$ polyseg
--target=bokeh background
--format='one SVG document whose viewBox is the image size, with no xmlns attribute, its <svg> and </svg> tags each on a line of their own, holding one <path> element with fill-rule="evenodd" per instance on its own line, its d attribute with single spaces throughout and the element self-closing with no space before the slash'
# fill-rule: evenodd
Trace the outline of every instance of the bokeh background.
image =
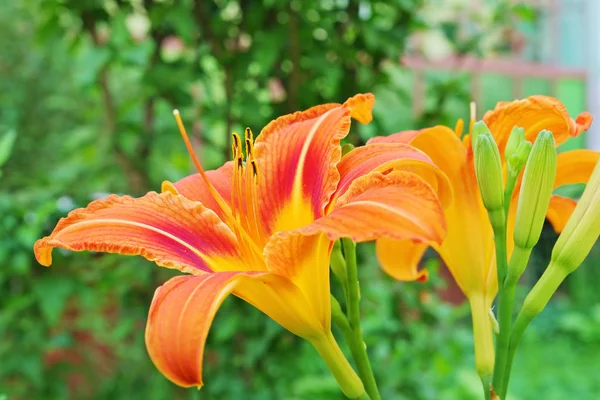
<svg viewBox="0 0 600 400">
<path fill-rule="evenodd" d="M 593 15 L 600 15 L 597 0 L 486 1 L 482 0 L 180 0 L 4 0 L 0 2 L 0 378 L 0 399 L 338 399 L 342 397 L 331 376 L 312 348 L 239 299 L 229 298 L 218 314 L 209 337 L 205 361 L 205 387 L 200 391 L 175 387 L 159 374 L 149 360 L 143 342 L 145 320 L 154 289 L 174 274 L 139 258 L 57 251 L 52 269 L 39 266 L 32 255 L 33 241 L 46 234 L 70 210 L 109 193 L 140 195 L 159 188 L 162 179 L 174 180 L 194 172 L 170 111 L 179 107 L 204 165 L 213 169 L 229 157 L 229 133 L 250 126 L 256 133 L 274 117 L 324 102 L 340 102 L 358 92 L 372 91 L 378 96 L 373 124 L 353 127 L 348 140 L 358 145 L 373 136 L 442 123 L 453 127 L 458 117 L 468 118 L 468 101 L 477 100 L 479 117 L 498 102 L 537 93 L 553 95 L 565 103 L 573 116 L 587 108 L 594 113 L 600 52 L 592 47 L 600 38 Z M 360 246 L 363 328 L 384 399 L 479 399 L 481 389 L 474 367 L 468 307 L 433 253 L 425 262 L 432 275 L 428 284 L 392 282 L 378 269 L 371 245 Z M 600 249 L 596 248 L 582 267 L 561 288 L 556 298 L 531 327 L 517 356 L 511 400 L 600 399 L 600 293 Z M 546 265 L 556 234 L 547 226 L 518 293 L 521 299 Z M 570 148 L 599 145 L 600 134 L 591 132 L 566 144 Z M 566 193 L 577 197 L 582 188 L 570 187 Z"/>
</svg>

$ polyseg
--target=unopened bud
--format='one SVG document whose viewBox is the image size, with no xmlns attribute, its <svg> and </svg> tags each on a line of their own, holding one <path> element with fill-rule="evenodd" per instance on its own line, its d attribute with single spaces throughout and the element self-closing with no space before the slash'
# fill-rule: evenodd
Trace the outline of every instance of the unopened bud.
<svg viewBox="0 0 600 400">
<path fill-rule="evenodd" d="M 507 159 L 517 152 L 517 150 L 520 144 L 525 141 L 525 132 L 524 128 L 515 126 L 512 130 L 509 136 L 505 149 L 505 157 Z"/>
<path fill-rule="evenodd" d="M 531 248 L 538 242 L 545 219 L 553 189 L 556 174 L 557 162 L 557 157 L 555 143 L 552 133 L 544 129 L 538 136 L 533 146 L 526 165 L 519 199 L 514 234 L 515 245 L 526 249 Z"/>
<path fill-rule="evenodd" d="M 343 286 L 346 286 L 347 276 L 346 263 L 343 255 L 341 249 L 341 244 L 339 240 L 334 243 L 330 258 L 331 270 L 338 279 Z"/>
<path fill-rule="evenodd" d="M 525 165 L 528 159 L 530 153 L 532 149 L 532 143 L 525 140 L 520 142 L 518 147 L 514 153 L 510 156 L 506 156 L 507 162 L 508 172 L 513 175 L 518 176 Z"/>
<path fill-rule="evenodd" d="M 572 272 L 579 267 L 589 253 L 592 247 L 597 240 L 600 234 L 600 160 L 599 160 L 592 173 L 582 196 L 574 210 L 564 229 L 560 235 L 553 249 L 550 263 L 564 269 L 567 274 Z"/>
<path fill-rule="evenodd" d="M 498 148 L 490 132 L 486 131 L 478 134 L 474 146 L 474 157 L 475 171 L 479 187 L 484 204 L 487 210 L 491 212 L 496 211 L 503 208 L 504 200 L 502 165 Z"/>
<path fill-rule="evenodd" d="M 483 120 L 481 120 L 474 123 L 471 130 L 471 139 L 472 143 L 475 143 L 478 136 L 483 133 L 487 132 L 490 133 L 490 131 L 488 127 Z"/>
</svg>

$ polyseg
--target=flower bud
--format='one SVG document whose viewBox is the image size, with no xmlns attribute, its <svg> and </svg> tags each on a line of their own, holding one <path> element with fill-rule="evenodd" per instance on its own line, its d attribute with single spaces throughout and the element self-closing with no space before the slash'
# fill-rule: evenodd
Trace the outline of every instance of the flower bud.
<svg viewBox="0 0 600 400">
<path fill-rule="evenodd" d="M 486 132 L 490 133 L 489 129 L 483 120 L 481 120 L 474 123 L 471 130 L 471 143 L 475 143 L 478 136 L 483 133 Z"/>
<path fill-rule="evenodd" d="M 553 249 L 550 263 L 564 269 L 567 274 L 572 272 L 579 267 L 589 253 L 592 247 L 600 235 L 600 160 L 599 160 L 592 173 L 583 194 Z"/>
<path fill-rule="evenodd" d="M 524 140 L 525 141 L 521 141 L 516 150 L 511 156 L 506 156 L 507 162 L 508 172 L 513 175 L 518 176 L 525 165 L 527 161 L 532 148 L 532 144 L 528 141 Z"/>
<path fill-rule="evenodd" d="M 346 264 L 341 248 L 341 244 L 339 240 L 335 242 L 331 253 L 330 260 L 331 269 L 335 276 L 339 279 L 340 283 L 344 286 L 346 285 L 347 277 L 347 273 Z"/>
<path fill-rule="evenodd" d="M 524 128 L 515 126 L 512 130 L 509 136 L 505 149 L 505 158 L 509 159 L 508 158 L 517 152 L 517 150 L 520 144 L 525 141 L 525 132 Z"/>
<path fill-rule="evenodd" d="M 487 210 L 491 212 L 503 209 L 504 197 L 502 165 L 498 148 L 490 132 L 484 131 L 477 135 L 474 147 L 474 157 L 475 171 L 479 187 L 484 204 Z"/>
<path fill-rule="evenodd" d="M 531 248 L 538 242 L 545 219 L 553 189 L 556 174 L 557 162 L 557 157 L 555 143 L 552 133 L 544 129 L 538 136 L 534 144 L 526 164 L 523 179 L 518 205 L 514 234 L 515 245 L 522 248 Z"/>
</svg>

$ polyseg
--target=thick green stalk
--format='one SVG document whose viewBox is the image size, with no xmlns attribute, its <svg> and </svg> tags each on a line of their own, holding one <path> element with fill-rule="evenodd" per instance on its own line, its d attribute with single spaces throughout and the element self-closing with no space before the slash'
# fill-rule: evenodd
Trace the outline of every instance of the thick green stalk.
<svg viewBox="0 0 600 400">
<path fill-rule="evenodd" d="M 508 383 L 515 354 L 524 332 L 530 323 L 545 307 L 552 296 L 569 273 L 563 268 L 561 268 L 551 262 L 542 276 L 527 296 L 513 326 L 510 337 L 510 342 L 506 367 L 506 374 L 505 387 L 508 387 Z"/>
<path fill-rule="evenodd" d="M 347 271 L 347 312 L 350 331 L 347 336 L 347 340 L 357 367 L 359 375 L 365 387 L 366 392 L 372 400 L 381 400 L 376 381 L 371 368 L 362 334 L 360 323 L 360 311 L 359 306 L 360 294 L 356 256 L 356 246 L 351 239 L 342 239 L 342 243 Z"/>
<path fill-rule="evenodd" d="M 510 336 L 511 316 L 507 308 L 510 301 L 507 297 L 503 284 L 506 278 L 508 270 L 506 236 L 506 216 L 503 208 L 501 210 L 488 213 L 493 228 L 496 256 L 498 284 L 498 320 L 500 332 L 499 332 L 496 343 L 496 354 L 492 384 L 495 391 L 502 387 Z"/>
<path fill-rule="evenodd" d="M 510 335 L 516 288 L 518 282 L 522 273 L 525 269 L 531 254 L 531 249 L 523 248 L 516 246 L 511 257 L 507 275 L 503 285 L 503 293 L 502 302 L 499 306 L 501 320 L 505 320 L 505 324 L 508 328 L 505 331 L 506 335 Z M 510 338 L 505 338 L 503 344 L 505 346 L 497 351 L 503 351 L 504 369 L 503 378 L 501 386 L 494 388 L 502 400 L 506 396 L 510 374 L 509 360 Z M 499 364 L 498 368 L 502 367 Z"/>
</svg>

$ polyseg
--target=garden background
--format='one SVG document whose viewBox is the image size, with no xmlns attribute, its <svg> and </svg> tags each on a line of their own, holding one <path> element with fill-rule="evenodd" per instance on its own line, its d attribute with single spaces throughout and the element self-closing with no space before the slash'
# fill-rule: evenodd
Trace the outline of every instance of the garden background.
<svg viewBox="0 0 600 400">
<path fill-rule="evenodd" d="M 340 390 L 313 348 L 237 298 L 228 298 L 217 316 L 208 339 L 203 390 L 177 388 L 158 373 L 147 356 L 143 336 L 147 312 L 155 288 L 174 274 L 140 258 L 57 251 L 53 268 L 38 266 L 32 252 L 33 241 L 48 233 L 61 215 L 109 193 L 140 195 L 194 171 L 172 117 L 172 108 L 180 109 L 205 167 L 213 169 L 229 157 L 229 134 L 249 126 L 256 132 L 277 116 L 324 102 L 341 102 L 358 91 L 376 93 L 375 122 L 353 128 L 348 140 L 357 145 L 373 136 L 438 124 L 454 125 L 459 117 L 467 119 L 469 100 L 477 100 L 479 117 L 498 102 L 533 94 L 556 95 L 574 116 L 590 106 L 590 68 L 583 38 L 594 28 L 582 22 L 595 0 L 486 1 L 482 0 L 291 0 L 5 0 L 0 2 L 0 353 L 0 399 L 339 399 Z M 469 309 L 433 253 L 425 262 L 432 276 L 427 283 L 396 283 L 379 271 L 371 244 L 359 246 L 364 334 L 384 399 L 478 399 L 482 388 L 474 369 Z M 515 363 L 513 400 L 595 399 L 600 393 L 600 294 L 595 286 L 600 280 L 600 249 L 597 245 L 586 262 L 562 287 L 559 294 L 528 331 Z M 522 283 L 521 298 L 547 262 L 556 235 L 548 225 Z M 568 143 L 569 147 L 583 147 L 592 142 L 590 134 Z M 570 187 L 567 193 L 577 197 L 582 188 Z"/>
</svg>

